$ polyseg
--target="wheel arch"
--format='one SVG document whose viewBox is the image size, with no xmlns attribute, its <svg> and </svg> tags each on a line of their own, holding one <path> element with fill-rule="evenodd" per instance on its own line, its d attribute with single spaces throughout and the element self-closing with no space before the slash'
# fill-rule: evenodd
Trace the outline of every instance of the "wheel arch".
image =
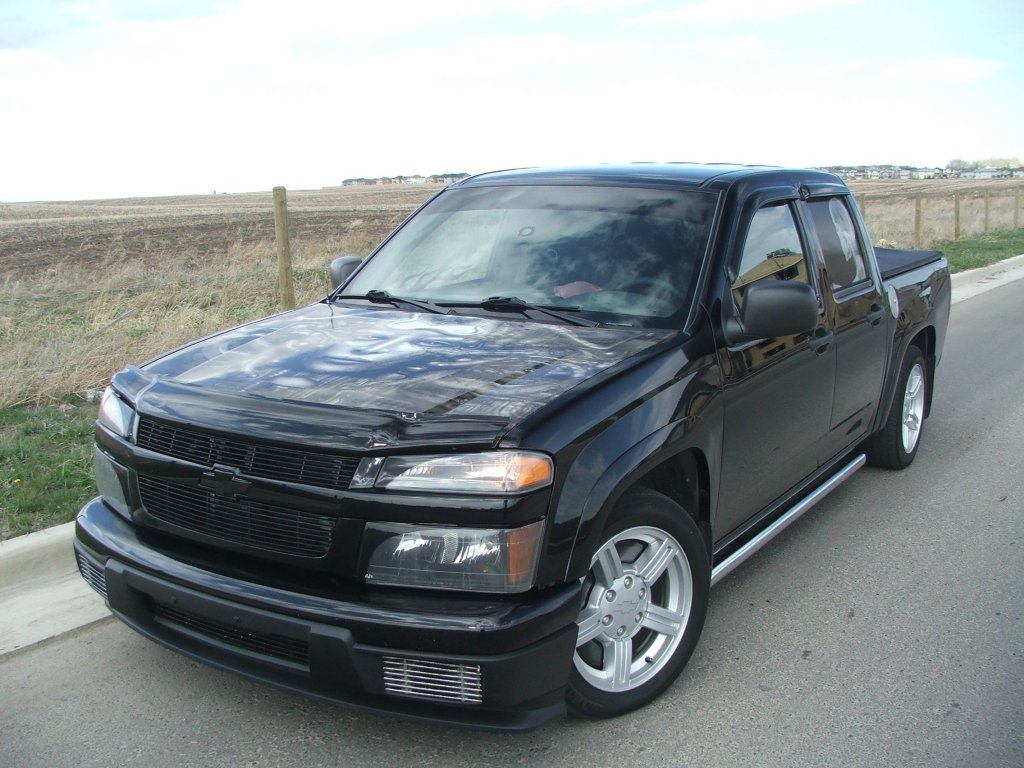
<svg viewBox="0 0 1024 768">
<path fill-rule="evenodd" d="M 936 332 L 934 326 L 929 325 L 920 330 L 909 342 L 907 352 L 913 345 L 920 349 L 925 361 L 926 371 L 926 377 L 925 418 L 930 414 L 934 385 L 936 366 L 937 362 L 935 354 L 936 346 Z"/>
<path fill-rule="evenodd" d="M 702 534 L 710 561 L 712 552 L 711 505 L 711 471 L 706 452 L 701 447 L 689 446 L 668 454 L 664 453 L 650 454 L 638 461 L 635 455 L 641 446 L 635 446 L 633 450 L 623 455 L 615 464 L 630 463 L 631 469 L 618 475 L 618 481 L 599 501 L 596 497 L 598 487 L 588 500 L 588 504 L 593 510 L 585 525 L 579 527 L 566 573 L 566 580 L 583 577 L 590 568 L 590 556 L 609 520 L 619 499 L 631 488 L 644 487 L 660 493 L 677 504 L 694 520 Z M 615 465 L 609 468 L 609 475 L 614 475 Z"/>
<path fill-rule="evenodd" d="M 678 504 L 694 519 L 701 531 L 710 556 L 711 550 L 710 499 L 710 474 L 707 458 L 703 452 L 696 448 L 689 448 L 663 460 L 635 479 L 628 487 L 643 486 L 660 493 Z"/>
<path fill-rule="evenodd" d="M 883 386 L 882 396 L 875 418 L 872 434 L 882 428 L 897 400 L 896 384 L 899 372 L 907 355 L 914 346 L 920 350 L 925 360 L 927 385 L 925 408 L 925 417 L 929 416 L 933 389 L 934 375 L 937 363 L 936 352 L 937 347 L 936 330 L 933 325 L 926 325 L 917 329 L 913 336 L 897 337 L 894 351 L 892 352 L 891 365 Z"/>
</svg>

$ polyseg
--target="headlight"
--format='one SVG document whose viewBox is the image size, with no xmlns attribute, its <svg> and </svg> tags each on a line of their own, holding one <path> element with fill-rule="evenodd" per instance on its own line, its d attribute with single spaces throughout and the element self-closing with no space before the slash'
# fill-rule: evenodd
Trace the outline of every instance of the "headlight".
<svg viewBox="0 0 1024 768">
<path fill-rule="evenodd" d="M 368 583 L 412 587 L 500 593 L 514 593 L 528 590 L 532 585 L 541 539 L 543 520 L 514 529 L 477 529 L 381 523 L 367 523 L 367 536 L 372 541 L 379 541 L 371 555 L 365 579 Z"/>
<path fill-rule="evenodd" d="M 390 457 L 386 459 L 364 459 L 350 488 L 374 487 L 406 491 L 505 495 L 523 493 L 550 485 L 553 475 L 553 462 L 547 455 L 523 451 L 496 451 L 484 453 L 436 456 Z"/>
<path fill-rule="evenodd" d="M 112 388 L 108 387 L 104 392 L 100 404 L 98 416 L 98 421 L 109 430 L 122 437 L 131 438 L 133 430 L 134 412 L 131 407 L 117 396 Z"/>
</svg>

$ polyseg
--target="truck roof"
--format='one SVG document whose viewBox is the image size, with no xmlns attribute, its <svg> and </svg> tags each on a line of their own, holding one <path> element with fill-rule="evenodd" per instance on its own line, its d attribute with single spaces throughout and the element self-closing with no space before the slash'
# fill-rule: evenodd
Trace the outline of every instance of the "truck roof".
<svg viewBox="0 0 1024 768">
<path fill-rule="evenodd" d="M 666 163 L 637 163 L 617 165 L 599 165 L 575 167 L 524 168 L 482 173 L 453 184 L 452 188 L 459 187 L 538 184 L 545 185 L 642 185 L 702 187 L 717 181 L 729 184 L 750 180 L 756 177 L 767 183 L 775 179 L 784 184 L 815 182 L 831 184 L 842 183 L 834 174 L 818 170 L 785 168 L 773 166 L 728 164 L 706 164 L 683 162 Z"/>
</svg>

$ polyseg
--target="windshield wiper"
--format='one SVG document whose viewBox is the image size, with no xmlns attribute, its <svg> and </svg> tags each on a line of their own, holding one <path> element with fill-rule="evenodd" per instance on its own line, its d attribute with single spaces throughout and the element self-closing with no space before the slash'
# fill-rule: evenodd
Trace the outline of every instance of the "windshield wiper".
<svg viewBox="0 0 1024 768">
<path fill-rule="evenodd" d="M 401 297 L 394 296 L 385 290 L 371 290 L 364 294 L 358 295 L 351 295 L 343 294 L 335 296 L 334 301 L 346 299 L 365 300 L 374 303 L 390 304 L 394 306 L 405 305 L 412 306 L 427 312 L 438 314 L 451 314 L 450 310 L 432 303 Z"/>
<path fill-rule="evenodd" d="M 451 303 L 457 306 L 478 307 L 491 311 L 516 311 L 524 314 L 533 311 L 573 325 L 592 327 L 600 324 L 596 322 L 582 317 L 574 317 L 566 313 L 581 311 L 579 306 L 548 305 L 533 304 L 516 297 L 491 296 L 477 303 Z"/>
</svg>

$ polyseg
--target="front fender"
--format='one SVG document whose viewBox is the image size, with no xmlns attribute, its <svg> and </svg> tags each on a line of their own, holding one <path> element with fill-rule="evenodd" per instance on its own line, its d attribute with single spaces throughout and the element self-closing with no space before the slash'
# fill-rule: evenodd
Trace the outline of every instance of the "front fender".
<svg viewBox="0 0 1024 768">
<path fill-rule="evenodd" d="M 589 570 L 592 556 L 600 544 L 602 536 L 616 503 L 621 495 L 657 466 L 686 451 L 695 450 L 705 457 L 718 456 L 721 452 L 721 432 L 722 410 L 715 403 L 708 408 L 699 419 L 685 418 L 676 420 L 657 429 L 619 454 L 609 463 L 593 485 L 580 511 L 579 522 L 565 574 L 565 581 L 582 578 Z M 712 500 L 717 497 L 718 474 L 716 461 L 708 461 L 710 480 L 709 496 Z M 718 429 L 713 428 L 713 422 L 718 422 Z"/>
<path fill-rule="evenodd" d="M 686 450 L 699 450 L 707 457 L 718 456 L 721 450 L 722 414 L 719 395 L 722 376 L 713 358 L 681 364 L 680 358 L 671 355 L 659 361 L 651 361 L 655 371 L 637 371 L 632 384 L 663 382 L 652 390 L 642 386 L 633 387 L 629 406 L 617 408 L 589 438 L 574 445 L 571 462 L 556 488 L 556 497 L 552 500 L 550 538 L 538 578 L 539 585 L 579 579 L 589 568 L 590 557 L 611 510 L 619 496 L 642 476 L 662 462 Z M 717 473 L 713 468 L 710 480 L 709 498 L 716 499 Z M 597 403 L 580 402 L 576 405 L 592 414 L 597 410 Z M 715 469 L 718 461 L 706 462 Z"/>
</svg>

